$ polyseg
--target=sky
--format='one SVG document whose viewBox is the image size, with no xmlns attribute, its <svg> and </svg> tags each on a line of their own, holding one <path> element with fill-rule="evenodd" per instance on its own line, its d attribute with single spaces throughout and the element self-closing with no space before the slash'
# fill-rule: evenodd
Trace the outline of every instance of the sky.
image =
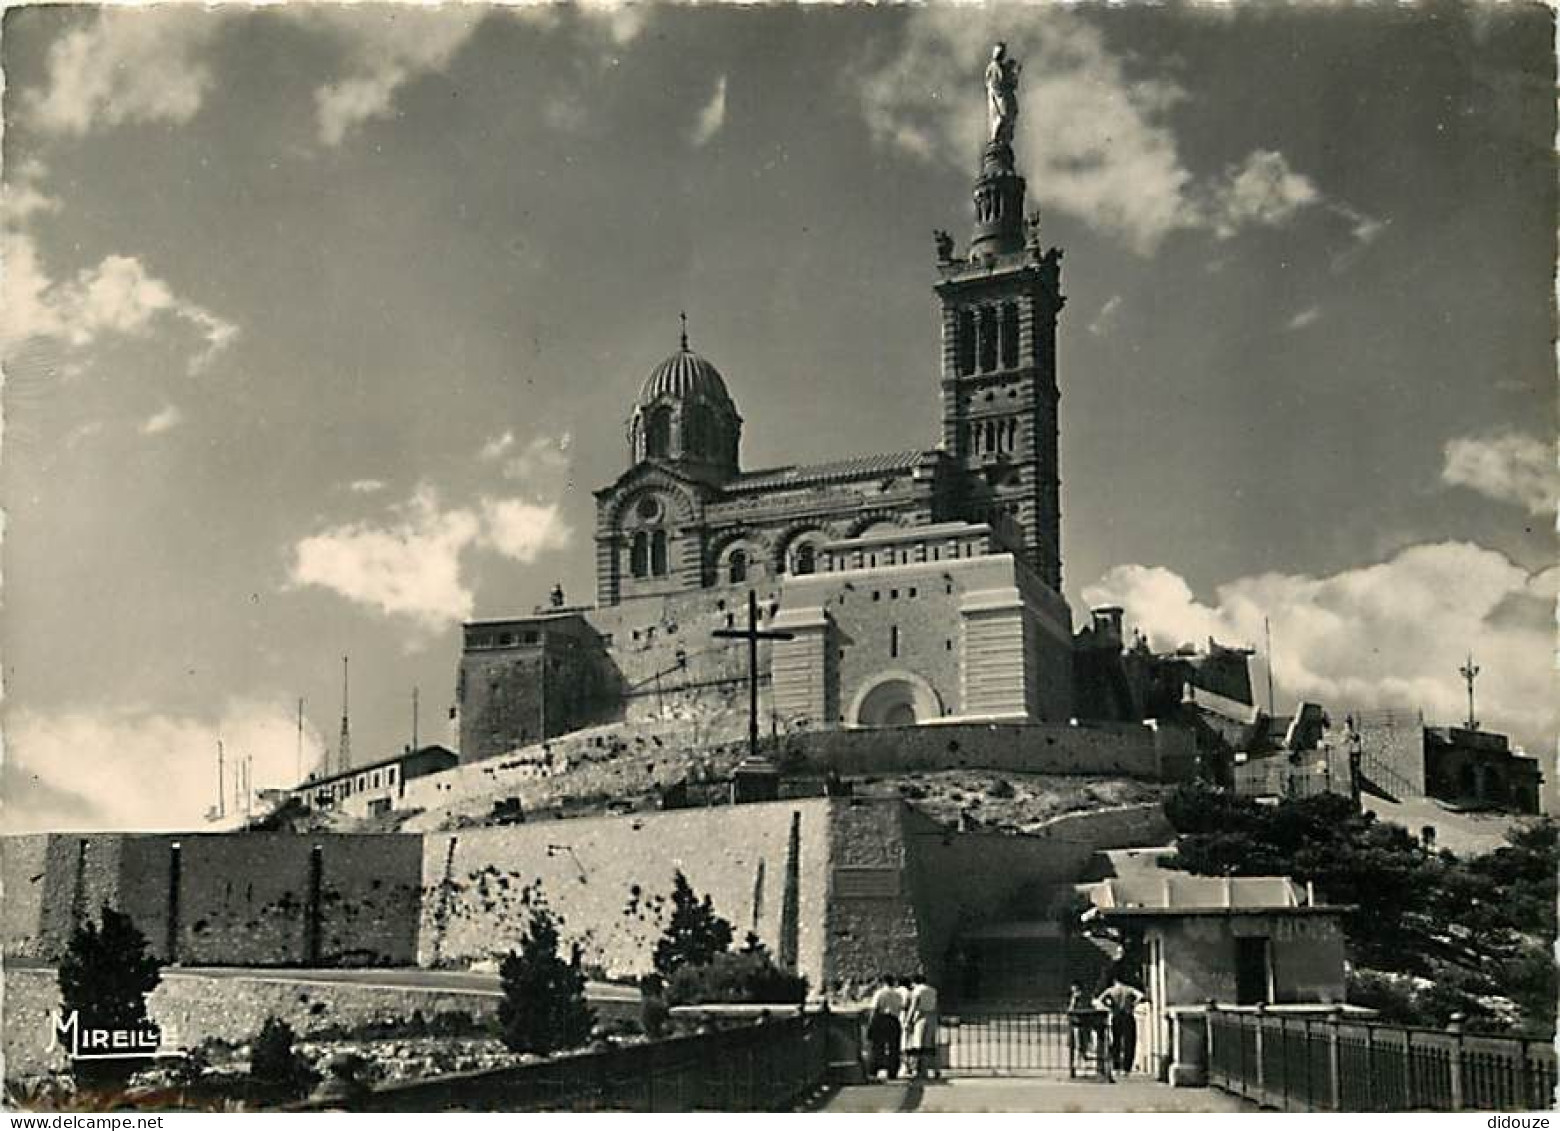
<svg viewBox="0 0 1560 1131">
<path fill-rule="evenodd" d="M 559 581 L 572 601 L 593 596 L 593 491 L 626 468 L 625 418 L 642 378 L 675 347 L 682 310 L 695 348 L 719 366 L 745 420 L 742 462 L 748 469 L 934 445 L 939 421 L 934 228 L 965 238 L 982 136 L 982 65 L 997 38 L 1023 63 L 1016 152 L 1047 241 L 1065 250 L 1060 355 L 1065 590 L 1079 624 L 1092 604 L 1118 603 L 1158 647 L 1217 639 L 1261 647 L 1268 618 L 1280 711 L 1303 697 L 1345 710 L 1407 706 L 1448 724 L 1467 714 L 1459 665 L 1475 655 L 1479 717 L 1552 763 L 1560 717 L 1554 677 L 1556 426 L 1550 276 L 1555 257 L 1552 16 L 1540 6 L 1255 7 L 316 7 L 11 8 L 4 16 L 4 551 L 5 827 L 190 827 L 216 798 L 216 744 L 252 762 L 255 786 L 289 785 L 337 739 L 343 655 L 350 655 L 353 756 L 383 758 L 410 741 L 415 686 L 423 742 L 445 737 L 463 619 L 527 613 Z"/>
</svg>

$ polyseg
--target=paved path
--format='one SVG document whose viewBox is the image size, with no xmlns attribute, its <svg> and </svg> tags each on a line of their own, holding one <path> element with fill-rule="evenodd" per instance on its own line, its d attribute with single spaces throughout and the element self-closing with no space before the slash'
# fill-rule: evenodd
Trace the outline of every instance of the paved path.
<svg viewBox="0 0 1560 1131">
<path fill-rule="evenodd" d="M 816 1110 L 847 1113 L 920 1112 L 1237 1112 L 1258 1110 L 1255 1105 L 1209 1088 L 1173 1088 L 1156 1082 L 1136 1080 L 1113 1084 L 1028 1077 L 982 1078 L 967 1077 L 922 1085 L 904 1081 L 843 1087 L 828 1097 Z"/>
</svg>

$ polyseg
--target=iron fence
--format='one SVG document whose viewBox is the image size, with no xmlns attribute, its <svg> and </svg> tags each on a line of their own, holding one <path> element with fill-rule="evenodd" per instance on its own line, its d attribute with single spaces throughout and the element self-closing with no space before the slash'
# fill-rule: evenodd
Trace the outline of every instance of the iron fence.
<svg viewBox="0 0 1560 1131">
<path fill-rule="evenodd" d="M 1110 1077 L 1110 1036 L 1103 1011 L 963 1011 L 945 1016 L 939 1028 L 938 1066 L 944 1071 L 962 1075 L 1042 1074 Z"/>
<path fill-rule="evenodd" d="M 393 1083 L 375 1089 L 342 1105 L 356 1111 L 623 1111 L 633 1112 L 774 1111 L 788 1108 L 825 1080 L 828 1070 L 828 1013 L 810 1012 L 662 1040 L 613 1046 L 550 1058 L 519 1066 Z"/>
<path fill-rule="evenodd" d="M 1288 1016 L 1261 1011 L 1239 1012 L 1210 1008 L 1206 1014 L 1208 1081 L 1212 1085 L 1283 1111 L 1547 1110 L 1554 1106 L 1557 1077 L 1555 1048 L 1544 1040 L 1466 1035 L 1455 1022 L 1447 1031 L 1343 1020 L 1336 1014 L 1326 1017 Z"/>
</svg>

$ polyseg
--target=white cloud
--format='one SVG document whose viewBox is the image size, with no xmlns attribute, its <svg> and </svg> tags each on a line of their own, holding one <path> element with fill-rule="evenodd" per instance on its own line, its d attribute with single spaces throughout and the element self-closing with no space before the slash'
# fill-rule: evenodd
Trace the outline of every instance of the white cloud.
<svg viewBox="0 0 1560 1131">
<path fill-rule="evenodd" d="M 566 432 L 555 439 L 544 436 L 535 437 L 503 465 L 503 473 L 506 479 L 526 482 L 543 491 L 555 490 L 570 464 L 568 452 L 571 442 L 571 434 Z"/>
<path fill-rule="evenodd" d="M 469 550 L 486 549 L 528 565 L 545 552 L 566 547 L 571 535 L 556 505 L 501 498 L 483 498 L 476 507 L 444 507 L 435 489 L 420 486 L 409 501 L 392 508 L 385 521 L 342 524 L 302 539 L 294 547 L 290 575 L 292 586 L 318 586 L 388 615 L 409 617 L 421 630 L 436 631 L 470 617 L 475 598 L 463 568 Z"/>
<path fill-rule="evenodd" d="M 139 259 L 115 253 L 67 281 L 53 282 L 44 270 L 34 241 L 27 233 L 10 228 L 4 232 L 6 271 L 0 290 L 5 311 L 0 321 L 0 334 L 8 345 L 36 337 L 58 339 L 76 351 L 88 349 L 105 335 L 146 336 L 158 325 L 181 324 L 196 334 L 198 345 L 187 367 L 192 374 L 203 369 L 235 339 L 239 328 L 196 303 L 177 296 L 168 284 L 151 273 Z"/>
<path fill-rule="evenodd" d="M 1320 195 L 1311 181 L 1291 169 L 1286 158 L 1277 151 L 1260 150 L 1250 153 L 1243 163 L 1227 172 L 1225 178 L 1212 188 L 1209 221 L 1219 239 L 1230 239 L 1242 228 L 1250 226 L 1281 227 L 1303 208 L 1320 202 Z"/>
<path fill-rule="evenodd" d="M 928 159 L 943 159 L 974 172 L 987 128 L 979 73 L 994 41 L 1006 38 L 1011 52 L 1023 65 L 1016 151 L 1036 204 L 1057 208 L 1119 238 L 1142 255 L 1152 253 L 1166 236 L 1178 230 L 1205 229 L 1226 237 L 1247 226 L 1281 224 L 1321 198 L 1315 187 L 1277 152 L 1256 150 L 1218 179 L 1200 185 L 1185 165 L 1165 114 L 1186 95 L 1172 81 L 1130 78 L 1121 59 L 1107 48 L 1099 31 L 1082 16 L 1057 6 L 1034 10 L 1023 31 L 1012 28 L 1004 12 L 965 6 L 954 9 L 928 6 L 912 10 L 896 54 L 864 68 L 860 91 L 866 122 L 876 139 Z"/>
<path fill-rule="evenodd" d="M 170 404 L 148 418 L 141 423 L 139 430 L 144 435 L 156 435 L 170 430 L 180 425 L 184 419 L 183 412 L 175 405 Z"/>
<path fill-rule="evenodd" d="M 440 71 L 449 64 L 486 14 L 480 8 L 455 5 L 439 7 L 384 6 L 369 8 L 310 6 L 289 7 L 288 14 L 334 39 L 342 55 L 342 76 L 315 91 L 319 141 L 328 146 L 338 146 L 350 132 L 367 122 L 393 116 L 395 96 L 403 86 L 421 76 Z"/>
<path fill-rule="evenodd" d="M 365 478 L 352 481 L 347 485 L 349 491 L 358 494 L 374 494 L 384 489 L 387 485 L 383 480 L 372 478 Z"/>
<path fill-rule="evenodd" d="M 1286 324 L 1286 329 L 1290 331 L 1297 331 L 1313 325 L 1320 320 L 1322 312 L 1319 306 L 1312 305 L 1298 312 L 1290 318 Z"/>
<path fill-rule="evenodd" d="M 537 504 L 515 499 L 484 499 L 481 504 L 484 523 L 484 542 L 503 556 L 524 563 L 530 563 L 545 551 L 562 548 L 568 543 L 569 533 L 556 504 Z"/>
<path fill-rule="evenodd" d="M 725 123 L 726 109 L 727 76 L 722 74 L 718 79 L 711 98 L 701 110 L 691 134 L 692 144 L 696 147 L 703 147 L 717 136 Z"/>
<path fill-rule="evenodd" d="M 1560 475 L 1555 444 L 1512 429 L 1484 435 L 1454 438 L 1445 444 L 1442 480 L 1449 485 L 1466 487 L 1493 499 L 1526 508 L 1533 515 L 1553 514 L 1560 499 Z"/>
<path fill-rule="evenodd" d="M 484 443 L 479 452 L 479 458 L 486 461 L 492 461 L 501 458 L 513 448 L 516 439 L 512 430 L 506 430 L 502 435 L 491 438 Z"/>
<path fill-rule="evenodd" d="M 187 122 L 197 113 L 214 80 L 210 67 L 201 57 L 226 17 L 193 4 L 139 7 L 115 7 L 100 11 L 91 23 L 63 35 L 48 51 L 46 88 L 24 99 L 35 124 L 52 133 L 78 135 L 124 123 Z"/>
<path fill-rule="evenodd" d="M 1118 319 L 1120 308 L 1122 304 L 1122 296 L 1118 295 L 1112 296 L 1104 302 L 1095 317 L 1088 325 L 1087 329 L 1090 334 L 1096 336 L 1103 336 L 1111 331 Z"/>
<path fill-rule="evenodd" d="M 1465 691 L 1457 669 L 1471 650 L 1485 671 L 1478 684 L 1479 712 L 1488 727 L 1510 732 L 1531 749 L 1552 750 L 1560 720 L 1560 698 L 1555 695 L 1554 600 L 1559 568 L 1532 575 L 1496 551 L 1468 543 L 1446 542 L 1411 546 L 1388 561 L 1323 576 L 1271 573 L 1239 579 L 1219 587 L 1212 602 L 1199 601 L 1181 576 L 1161 567 L 1118 566 L 1082 592 L 1089 605 L 1116 604 L 1162 649 L 1214 637 L 1225 643 L 1261 644 L 1264 616 L 1271 618 L 1275 677 L 1285 698 L 1315 700 L 1333 708 L 1420 707 L 1432 721 L 1455 722 L 1465 713 Z"/>
<path fill-rule="evenodd" d="M 18 709 L 7 716 L 3 825 L 5 831 L 118 829 L 135 830 L 196 830 L 217 798 L 216 743 L 222 739 L 228 759 L 227 806 L 233 812 L 232 769 L 239 758 L 252 757 L 252 780 L 256 789 L 289 786 L 298 779 L 296 718 L 291 704 L 235 701 L 214 719 L 172 715 L 132 709 L 46 713 Z M 305 771 L 318 761 L 325 744 L 313 728 L 305 730 Z"/>
<path fill-rule="evenodd" d="M 354 523 L 335 527 L 302 539 L 295 547 L 290 580 L 297 585 L 322 587 L 387 614 L 408 616 L 426 628 L 435 629 L 470 617 L 474 598 L 461 577 L 461 556 L 479 538 L 479 519 L 467 509 L 442 510 L 435 492 L 424 486 L 386 524 Z"/>
</svg>

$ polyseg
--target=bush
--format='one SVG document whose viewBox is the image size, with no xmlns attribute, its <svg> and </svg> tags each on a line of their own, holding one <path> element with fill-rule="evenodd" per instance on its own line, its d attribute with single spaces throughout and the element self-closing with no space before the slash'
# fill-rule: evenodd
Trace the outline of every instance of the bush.
<svg viewBox="0 0 1560 1131">
<path fill-rule="evenodd" d="M 756 949 L 717 954 L 706 964 L 682 966 L 672 977 L 668 990 L 672 1004 L 737 1003 L 746 1004 L 800 1004 L 805 1000 L 808 987 L 807 979 L 779 968 L 762 947 Z"/>
<path fill-rule="evenodd" d="M 654 951 L 653 963 L 656 971 L 669 981 L 681 967 L 705 965 L 729 948 L 733 940 L 733 929 L 730 923 L 715 913 L 709 896 L 705 895 L 701 901 L 696 895 L 684 874 L 679 869 L 674 876 L 671 918 Z"/>
<path fill-rule="evenodd" d="M 159 963 L 149 954 L 147 941 L 129 917 L 104 904 L 100 913 L 101 926 L 88 921 L 75 929 L 59 965 L 58 978 L 63 1016 L 76 1013 L 80 1028 L 107 1028 L 125 1030 L 150 1030 L 145 998 L 160 982 Z M 75 1061 L 71 1069 L 79 1087 L 96 1091 L 114 1091 L 122 1089 L 132 1075 L 150 1062 L 150 1057 Z"/>
<path fill-rule="evenodd" d="M 296 1036 L 290 1025 L 274 1016 L 268 1016 L 253 1043 L 250 1064 L 250 1081 L 261 1091 L 288 1098 L 305 1095 L 318 1079 L 308 1062 L 294 1047 Z"/>
<path fill-rule="evenodd" d="M 589 1038 L 595 1018 L 584 997 L 585 979 L 581 971 L 578 947 L 573 947 L 568 962 L 559 956 L 559 931 L 551 914 L 543 908 L 534 909 L 519 951 L 509 953 L 500 964 L 500 977 L 504 997 L 498 1009 L 504 1044 L 513 1052 L 544 1055 L 562 1049 L 579 1046 Z"/>
</svg>

